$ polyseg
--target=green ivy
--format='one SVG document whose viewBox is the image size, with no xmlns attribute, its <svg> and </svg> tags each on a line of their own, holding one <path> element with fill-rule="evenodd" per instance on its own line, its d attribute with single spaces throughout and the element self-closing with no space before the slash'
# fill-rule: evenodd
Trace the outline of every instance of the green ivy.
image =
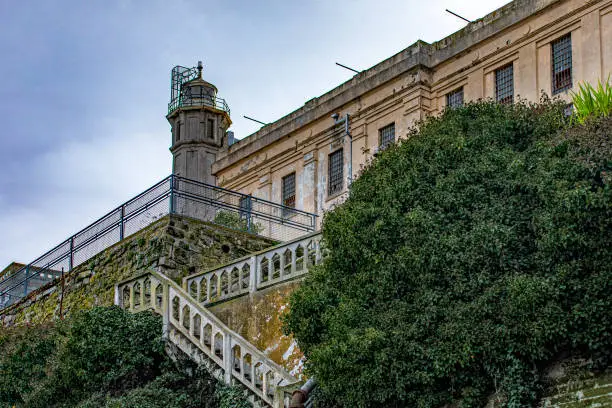
<svg viewBox="0 0 612 408">
<path fill-rule="evenodd" d="M 609 248 L 612 229 L 612 196 L 610 186 L 612 171 L 612 119 L 608 117 L 569 129 L 560 103 L 501 105 L 490 102 L 472 103 L 426 121 L 405 140 L 372 160 L 352 186 L 348 200 L 324 216 L 323 235 L 330 254 L 323 264 L 313 269 L 302 286 L 292 294 L 285 330 L 294 334 L 307 357 L 307 373 L 316 376 L 325 396 L 318 406 L 372 407 L 385 406 L 439 407 L 449 403 L 464 407 L 482 407 L 488 396 L 497 391 L 508 407 L 533 406 L 540 392 L 542 371 L 561 351 L 581 352 L 602 368 L 610 363 L 612 346 L 612 253 Z"/>
</svg>

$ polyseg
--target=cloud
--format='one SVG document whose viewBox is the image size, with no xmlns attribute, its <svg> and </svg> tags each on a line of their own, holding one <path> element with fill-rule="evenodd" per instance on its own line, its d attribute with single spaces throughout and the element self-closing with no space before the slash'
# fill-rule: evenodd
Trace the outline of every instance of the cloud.
<svg viewBox="0 0 612 408">
<path fill-rule="evenodd" d="M 141 133 L 129 135 L 112 135 L 106 138 L 98 138 L 87 141 L 73 141 L 43 155 L 31 172 L 38 178 L 37 183 L 45 188 L 37 195 L 32 195 L 30 199 L 18 205 L 5 205 L 11 196 L 0 197 L 0 203 L 5 210 L 0 213 L 0 243 L 0 268 L 12 261 L 29 262 L 146 188 L 170 174 L 171 156 L 167 149 L 168 141 L 155 135 Z"/>
</svg>

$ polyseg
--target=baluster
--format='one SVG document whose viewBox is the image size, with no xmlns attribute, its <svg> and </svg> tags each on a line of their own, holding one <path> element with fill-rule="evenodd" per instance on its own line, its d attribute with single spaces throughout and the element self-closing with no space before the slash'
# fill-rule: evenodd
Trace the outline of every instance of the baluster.
<svg viewBox="0 0 612 408">
<path fill-rule="evenodd" d="M 163 319 L 162 332 L 162 336 L 164 339 L 168 339 L 170 328 L 170 309 L 169 305 L 170 293 L 168 285 L 165 281 L 162 284 L 162 313 Z"/>
<path fill-rule="evenodd" d="M 266 366 L 262 365 L 262 367 L 261 365 L 263 373 L 262 378 L 262 392 L 265 399 L 269 398 L 268 397 L 268 382 L 267 375 L 268 371 L 264 370 L 263 369 Z"/>
<path fill-rule="evenodd" d="M 291 273 L 292 275 L 296 273 L 297 268 L 296 267 L 297 246 L 298 245 L 294 245 L 290 250 L 292 254 Z"/>
<path fill-rule="evenodd" d="M 195 280 L 196 284 L 196 293 L 197 299 L 196 297 L 196 302 L 200 302 L 201 298 L 201 282 L 203 278 L 199 278 L 201 279 Z"/>
<path fill-rule="evenodd" d="M 146 309 L 145 304 L 145 285 L 144 283 L 145 279 L 140 279 L 142 280 L 139 280 L 141 290 L 140 291 L 140 307 L 143 311 L 144 310 Z"/>
<path fill-rule="evenodd" d="M 199 343 L 204 346 L 205 346 L 204 337 L 204 329 L 207 323 L 205 322 L 204 317 L 204 316 L 201 317 L 200 334 L 200 338 Z"/>
<path fill-rule="evenodd" d="M 255 292 L 257 290 L 257 286 L 259 270 L 258 266 L 259 262 L 258 256 L 252 256 L 250 259 L 250 267 L 249 272 L 250 270 L 249 283 L 249 288 L 251 293 Z"/>
<path fill-rule="evenodd" d="M 254 354 L 251 354 L 251 367 L 250 365 L 251 377 L 252 389 L 255 390 L 257 389 L 256 384 L 255 371 L 255 367 L 256 363 L 255 356 Z"/>
<path fill-rule="evenodd" d="M 271 254 L 271 256 L 267 258 L 268 260 L 268 278 L 267 283 L 271 282 L 274 274 L 274 267 L 273 258 L 273 254 Z"/>
<path fill-rule="evenodd" d="M 211 274 L 210 274 L 204 279 L 207 279 L 207 287 L 206 289 L 208 293 L 207 299 L 207 303 L 210 303 L 212 298 L 211 281 Z"/>
<path fill-rule="evenodd" d="M 129 301 L 129 310 L 133 311 L 135 306 L 134 305 L 135 302 L 134 301 L 135 296 L 134 293 L 134 287 L 133 282 L 131 286 L 130 284 Z"/>
<path fill-rule="evenodd" d="M 118 284 L 115 284 L 114 286 L 115 290 L 114 297 L 114 305 L 118 306 L 122 308 L 123 308 L 122 300 L 120 294 L 120 289 Z"/>
<path fill-rule="evenodd" d="M 224 377 L 226 384 L 231 385 L 231 380 L 233 368 L 233 353 L 231 349 L 231 337 L 229 333 L 225 333 L 223 337 L 223 363 L 225 374 L 224 372 Z"/>
<path fill-rule="evenodd" d="M 194 334 L 193 336 L 194 324 L 194 317 L 196 313 L 196 311 L 190 308 L 189 321 L 189 328 L 188 332 L 190 337 L 195 338 Z"/>
</svg>

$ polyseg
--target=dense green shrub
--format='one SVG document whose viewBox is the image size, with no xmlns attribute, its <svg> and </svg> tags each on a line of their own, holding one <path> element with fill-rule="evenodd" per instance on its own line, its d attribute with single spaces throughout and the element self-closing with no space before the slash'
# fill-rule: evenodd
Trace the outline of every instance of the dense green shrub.
<svg viewBox="0 0 612 408">
<path fill-rule="evenodd" d="M 156 407 L 197 408 L 203 407 L 218 408 L 228 408 L 244 402 L 239 391 L 220 383 L 205 369 L 196 366 L 186 358 L 176 363 L 167 358 L 161 336 L 161 317 L 147 312 L 132 314 L 117 307 L 99 307 L 79 313 L 54 327 L 37 327 L 13 329 L 0 333 L 0 406 L 37 407 L 120 408 Z"/>
<path fill-rule="evenodd" d="M 612 228 L 612 196 L 610 186 L 612 171 L 611 117 L 568 130 L 561 104 L 550 104 L 504 106 L 483 101 L 445 112 L 441 117 L 432 118 L 410 134 L 408 140 L 388 149 L 365 168 L 352 186 L 348 200 L 324 216 L 323 235 L 331 255 L 310 273 L 303 285 L 292 294 L 285 327 L 295 335 L 307 357 L 307 372 L 316 376 L 325 394 L 336 397 L 329 405 L 357 407 L 388 406 L 440 407 L 448 403 L 478 407 L 494 390 L 504 397 L 506 407 L 532 406 L 537 396 L 541 371 L 561 350 L 581 352 L 603 367 L 610 362 L 612 341 L 612 254 L 609 248 Z"/>
<path fill-rule="evenodd" d="M 45 369 L 48 358 L 55 348 L 55 333 L 52 327 L 43 326 L 38 328 L 24 327 L 4 329 L 0 332 L 0 406 L 6 406 L 10 404 L 22 403 L 24 396 L 31 392 L 34 383 L 45 378 Z"/>
</svg>

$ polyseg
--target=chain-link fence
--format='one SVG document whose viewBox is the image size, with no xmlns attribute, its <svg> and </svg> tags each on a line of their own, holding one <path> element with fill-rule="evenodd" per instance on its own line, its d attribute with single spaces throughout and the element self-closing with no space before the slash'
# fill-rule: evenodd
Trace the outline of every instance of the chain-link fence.
<svg viewBox="0 0 612 408">
<path fill-rule="evenodd" d="M 116 243 L 146 227 L 155 221 L 170 213 L 174 213 L 225 226 L 231 228 L 267 237 L 277 241 L 288 241 L 315 230 L 316 226 L 316 215 L 226 189 L 171 175 L 104 216 L 32 262 L 13 272 L 6 275 L 0 282 L 0 308 L 6 307 L 27 295 L 34 290 L 56 279 Z"/>
</svg>

